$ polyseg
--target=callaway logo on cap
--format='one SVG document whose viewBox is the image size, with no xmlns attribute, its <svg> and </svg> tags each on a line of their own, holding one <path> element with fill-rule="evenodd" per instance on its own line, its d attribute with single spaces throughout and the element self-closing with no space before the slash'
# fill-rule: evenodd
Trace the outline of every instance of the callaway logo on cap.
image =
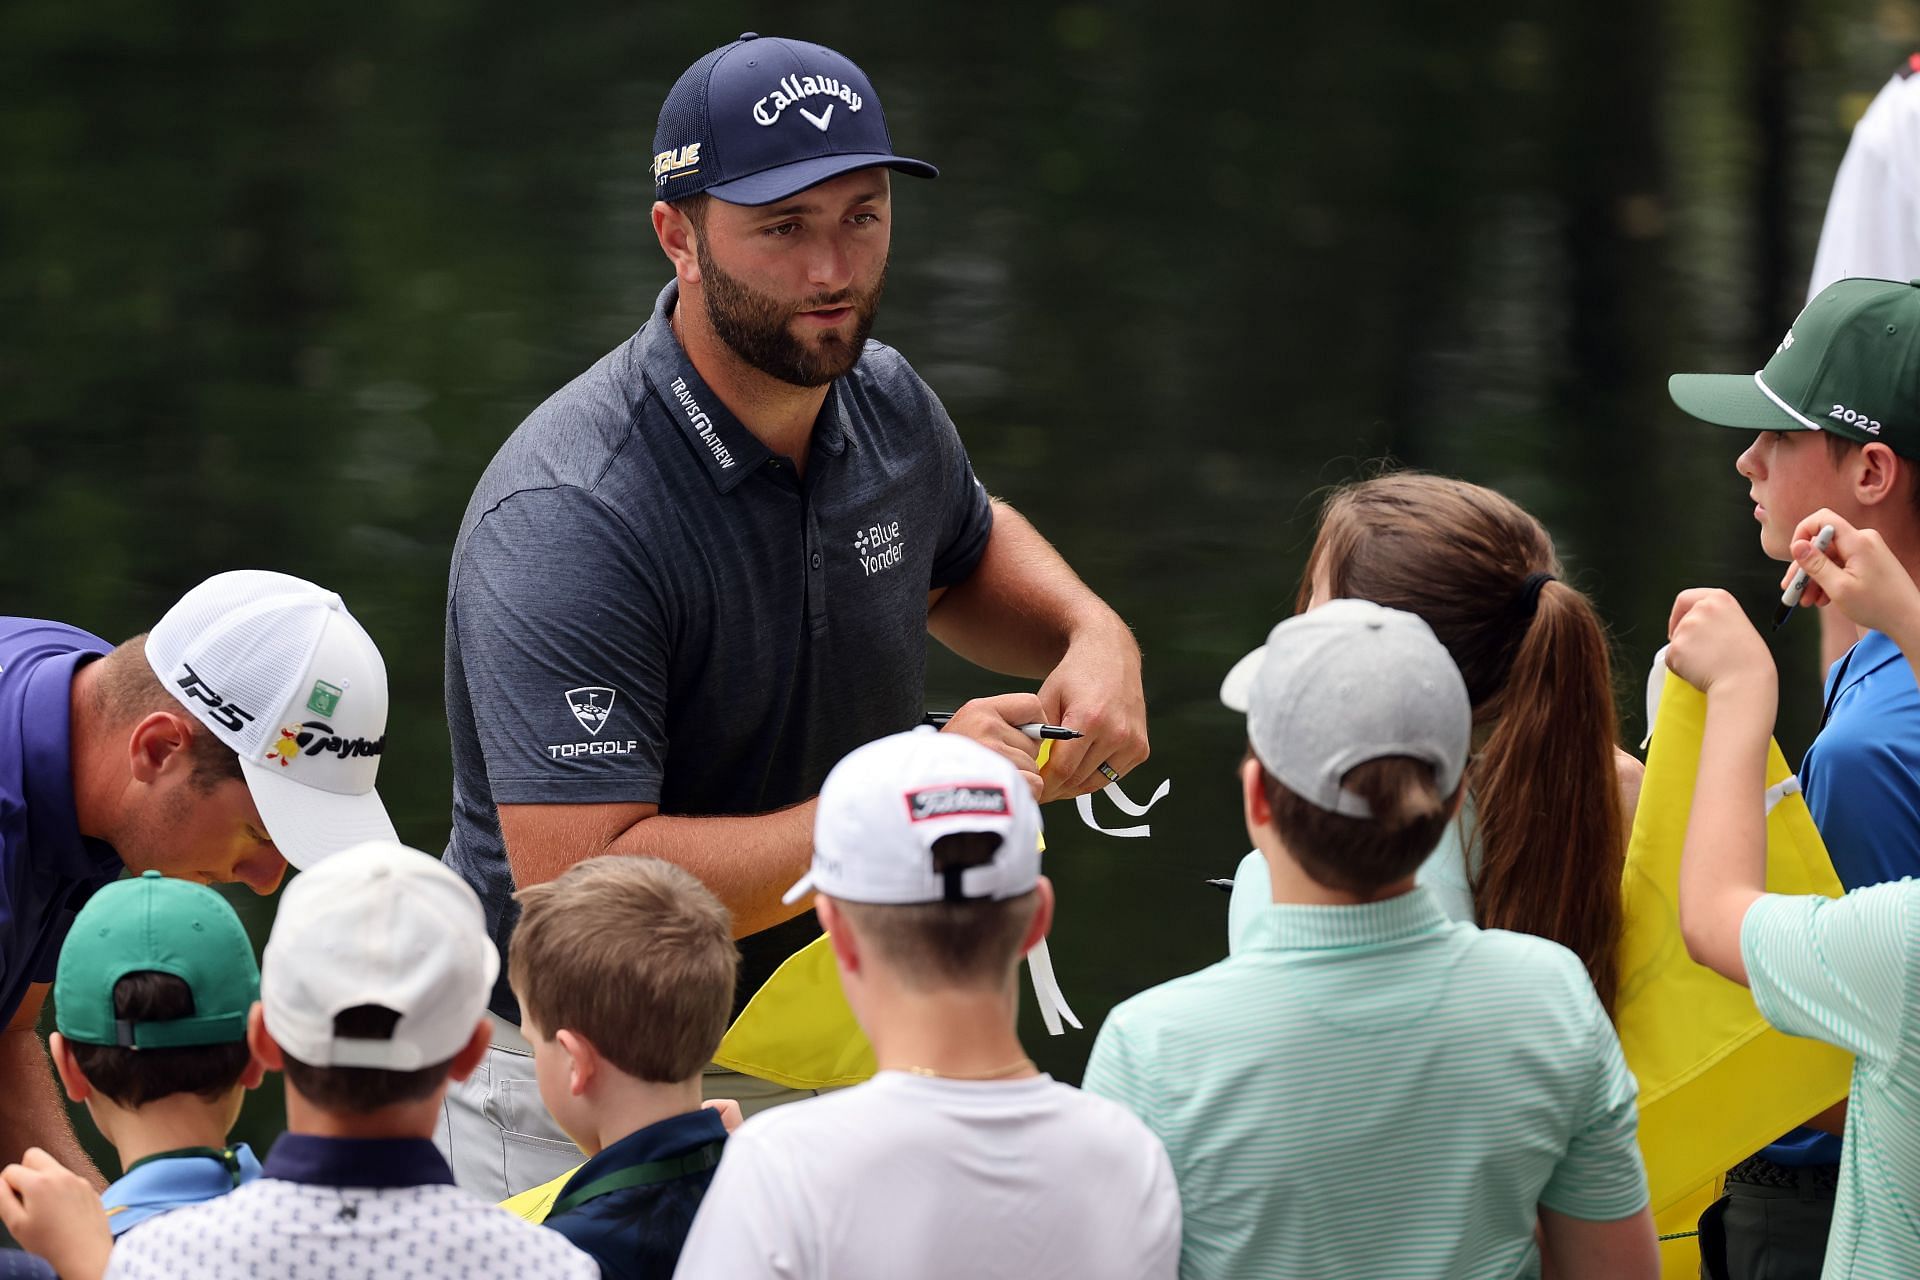
<svg viewBox="0 0 1920 1280">
<path fill-rule="evenodd" d="M 388 695 L 385 665 L 373 641 L 334 594 L 300 578 L 268 571 L 242 570 L 217 575 L 191 590 L 154 626 L 145 643 L 146 658 L 166 689 L 238 756 L 252 797 L 277 848 L 295 867 L 306 868 L 332 852 L 367 840 L 396 838 L 394 829 L 374 788 L 385 741 Z"/>
<path fill-rule="evenodd" d="M 1681 409 L 1706 422 L 1753 431 L 1823 431 L 1862 443 L 1881 441 L 1902 457 L 1920 458 L 1920 284 L 1857 278 L 1837 281 L 1814 298 L 1795 321 L 1764 368 L 1753 374 L 1674 374 L 1669 381 L 1670 396 Z"/>
<path fill-rule="evenodd" d="M 937 176 L 935 166 L 895 154 L 877 96 L 862 70 L 843 56 L 818 44 L 746 33 L 734 42 L 708 53 L 681 75 L 665 99 L 656 132 L 652 167 L 656 198 L 671 202 L 703 191 L 734 204 L 765 205 L 854 169 L 883 166 L 921 178 Z"/>
</svg>

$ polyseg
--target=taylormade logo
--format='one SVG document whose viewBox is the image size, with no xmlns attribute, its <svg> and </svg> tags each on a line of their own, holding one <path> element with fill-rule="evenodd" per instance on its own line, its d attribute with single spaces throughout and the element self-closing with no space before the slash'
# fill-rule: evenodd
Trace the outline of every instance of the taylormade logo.
<svg viewBox="0 0 1920 1280">
<path fill-rule="evenodd" d="M 722 468 L 730 468 L 735 464 L 735 460 L 715 431 L 709 418 L 700 407 L 688 388 L 684 378 L 676 378 L 671 385 L 671 389 L 679 401 L 689 420 Z"/>
<path fill-rule="evenodd" d="M 1006 815 L 1009 811 L 1007 795 L 1003 788 L 987 784 L 958 784 L 920 790 L 906 794 L 911 821 L 916 822 L 963 814 Z"/>
<path fill-rule="evenodd" d="M 846 105 L 849 111 L 859 112 L 863 104 L 863 98 L 844 82 L 825 76 L 789 76 L 782 78 L 773 92 L 755 101 L 752 114 L 755 121 L 762 126 L 773 126 L 787 107 L 804 100 L 817 97 L 833 98 Z M 808 120 L 824 132 L 830 119 L 833 107 L 830 103 L 825 111 L 818 115 L 801 110 Z"/>
</svg>

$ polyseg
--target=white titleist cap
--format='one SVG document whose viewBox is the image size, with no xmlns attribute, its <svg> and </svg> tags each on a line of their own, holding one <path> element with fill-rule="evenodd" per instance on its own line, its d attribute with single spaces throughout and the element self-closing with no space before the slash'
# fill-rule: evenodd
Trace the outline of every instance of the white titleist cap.
<svg viewBox="0 0 1920 1280">
<path fill-rule="evenodd" d="M 435 858 L 387 840 L 344 850 L 293 879 L 283 894 L 262 960 L 260 991 L 267 1031 L 288 1055 L 307 1065 L 412 1071 L 450 1060 L 468 1041 L 484 1013 L 500 962 L 486 929 L 481 905 L 472 888 Z M 335 1017 L 343 1011 L 371 1004 L 400 1015 L 388 1039 L 345 1038 L 335 1035 Z"/>
<path fill-rule="evenodd" d="M 916 730 L 881 738 L 857 748 L 836 765 L 823 784 L 816 813 L 812 869 L 783 896 L 788 904 L 815 890 L 849 902 L 896 905 L 972 899 L 1006 899 L 1031 891 L 1039 879 L 1041 818 L 1027 783 L 1008 761 L 981 745 L 960 735 Z M 957 832 L 989 832 L 1002 838 L 989 862 L 940 872 L 931 850 L 938 837 Z"/>
<path fill-rule="evenodd" d="M 219 573 L 188 592 L 154 627 L 145 641 L 146 658 L 164 686 L 239 757 L 249 789 L 276 847 L 295 867 L 306 868 L 335 851 L 369 840 L 396 840 L 396 832 L 374 788 L 389 713 L 386 671 L 378 649 L 336 594 L 296 577 L 258 569 Z"/>
<path fill-rule="evenodd" d="M 1386 756 L 1407 756 L 1432 765 L 1441 794 L 1452 795 L 1467 761 L 1472 717 L 1467 690 L 1451 657 L 1422 618 L 1360 600 L 1336 600 L 1283 621 L 1271 631 L 1267 644 L 1240 659 L 1222 682 L 1221 699 L 1231 709 L 1246 712 L 1250 746 L 1267 770 L 1290 790 L 1321 809 L 1352 817 L 1371 817 L 1367 802 L 1343 788 L 1343 778 L 1357 765 Z"/>
</svg>

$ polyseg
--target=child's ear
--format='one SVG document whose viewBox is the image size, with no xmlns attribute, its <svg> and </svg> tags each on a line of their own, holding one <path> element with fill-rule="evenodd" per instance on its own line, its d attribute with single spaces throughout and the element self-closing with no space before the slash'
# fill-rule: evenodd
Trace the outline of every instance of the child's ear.
<svg viewBox="0 0 1920 1280">
<path fill-rule="evenodd" d="M 278 1071 L 284 1069 L 284 1054 L 265 1027 L 263 1005 L 257 1000 L 249 1010 L 247 1029 L 247 1041 L 255 1061 L 264 1070 Z"/>
<path fill-rule="evenodd" d="M 49 1054 L 61 1084 L 68 1098 L 74 1103 L 84 1103 L 93 1093 L 92 1086 L 79 1065 L 71 1046 L 57 1030 L 50 1035 L 48 1043 Z"/>
<path fill-rule="evenodd" d="M 263 1082 L 267 1067 L 257 1054 L 250 1051 L 249 1060 L 240 1077 L 239 1082 L 244 1089 L 251 1090 L 258 1088 Z"/>
<path fill-rule="evenodd" d="M 569 1030 L 562 1029 L 554 1033 L 555 1042 L 567 1056 L 569 1061 L 569 1091 L 574 1096 L 581 1096 L 587 1091 L 598 1072 L 600 1056 L 596 1048 L 585 1038 Z"/>
<path fill-rule="evenodd" d="M 856 936 L 839 912 L 836 903 L 830 898 L 816 894 L 814 904 L 822 929 L 827 933 L 830 945 L 840 966 L 848 973 L 857 974 L 862 971 L 862 958 Z"/>
</svg>

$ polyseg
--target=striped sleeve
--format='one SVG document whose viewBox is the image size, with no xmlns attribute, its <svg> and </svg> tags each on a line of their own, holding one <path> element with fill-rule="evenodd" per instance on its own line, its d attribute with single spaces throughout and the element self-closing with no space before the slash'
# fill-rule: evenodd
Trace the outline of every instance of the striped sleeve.
<svg viewBox="0 0 1920 1280">
<path fill-rule="evenodd" d="M 1136 1114 L 1170 1149 L 1179 1136 L 1164 1132 L 1164 1118 L 1157 1115 L 1151 1101 L 1153 1092 L 1152 1081 L 1140 1064 L 1127 1032 L 1126 1008 L 1124 1004 L 1112 1011 L 1101 1028 L 1083 1076 L 1082 1087 L 1086 1092 L 1111 1099 Z"/>
<path fill-rule="evenodd" d="M 1616 1032 L 1582 970 L 1577 976 L 1577 996 L 1590 1005 L 1587 1060 L 1592 1068 L 1566 1152 L 1541 1193 L 1539 1203 L 1549 1210 L 1587 1221 L 1614 1221 L 1634 1215 L 1649 1204 L 1649 1192 L 1643 1159 L 1637 1141 L 1637 1082 L 1626 1065 Z"/>
<path fill-rule="evenodd" d="M 1905 880 L 1853 891 L 1844 897 L 1764 895 L 1749 908 L 1741 928 L 1742 953 L 1756 1005 L 1769 1023 L 1786 1033 L 1826 1041 L 1870 1061 L 1887 1062 L 1899 1052 L 1912 1006 L 1909 996 L 1920 954 L 1915 937 L 1920 884 Z"/>
</svg>

